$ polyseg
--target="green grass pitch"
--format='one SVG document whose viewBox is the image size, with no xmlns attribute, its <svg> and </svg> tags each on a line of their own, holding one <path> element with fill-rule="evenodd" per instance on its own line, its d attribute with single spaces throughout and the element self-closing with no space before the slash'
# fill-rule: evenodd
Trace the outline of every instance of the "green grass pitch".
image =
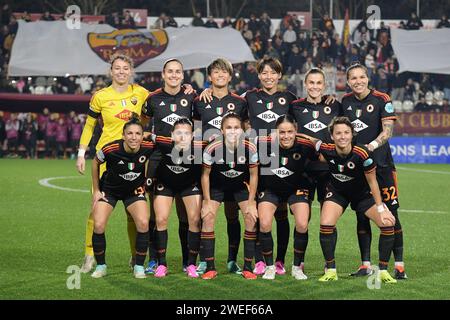
<svg viewBox="0 0 450 320">
<path fill-rule="evenodd" d="M 331 283 L 321 283 L 317 281 L 322 272 L 323 260 L 319 242 L 318 208 L 316 202 L 309 230 L 310 239 L 306 256 L 306 273 L 310 278 L 306 281 L 295 281 L 290 275 L 293 252 L 291 238 L 286 262 L 288 274 L 278 277 L 273 281 L 262 280 L 248 281 L 238 276 L 226 273 L 227 240 L 225 219 L 221 210 L 216 227 L 216 257 L 219 275 L 215 280 L 188 279 L 181 271 L 181 259 L 176 213 L 171 215 L 169 227 L 168 265 L 170 274 L 164 279 L 149 278 L 140 280 L 134 279 L 128 267 L 129 249 L 123 205 L 119 204 L 111 217 L 107 230 L 107 250 L 108 276 L 102 279 L 92 279 L 89 274 L 81 274 L 80 289 L 68 289 L 66 283 L 71 274 L 65 272 L 69 266 L 81 264 L 84 253 L 85 224 L 90 204 L 90 193 L 60 190 L 41 186 L 39 180 L 52 177 L 72 177 L 65 179 L 49 181 L 54 185 L 71 189 L 89 190 L 90 186 L 90 174 L 82 177 L 76 173 L 74 160 L 0 160 L 0 299 L 188 299 L 280 299 L 284 300 L 329 299 L 450 299 L 450 254 L 448 248 L 450 241 L 450 230 L 448 222 L 450 218 L 450 165 L 398 165 L 401 210 L 400 215 L 404 233 L 404 258 L 409 279 L 394 285 L 382 285 L 380 290 L 369 290 L 365 278 L 352 278 L 347 275 L 359 265 L 359 252 L 357 244 L 355 215 L 349 209 L 338 223 L 338 241 L 336 253 L 339 281 Z M 372 251 L 372 263 L 377 263 L 378 229 L 372 225 L 373 234 Z M 241 244 L 238 264 L 242 264 L 243 244 Z M 293 226 L 291 215 L 291 231 Z"/>
</svg>

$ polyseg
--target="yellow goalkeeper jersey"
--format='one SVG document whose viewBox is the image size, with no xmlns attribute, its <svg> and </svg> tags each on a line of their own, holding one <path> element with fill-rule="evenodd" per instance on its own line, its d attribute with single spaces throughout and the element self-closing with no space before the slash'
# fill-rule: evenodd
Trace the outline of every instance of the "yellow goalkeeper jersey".
<svg viewBox="0 0 450 320">
<path fill-rule="evenodd" d="M 115 140 L 122 138 L 123 126 L 131 117 L 133 112 L 141 116 L 142 107 L 145 103 L 150 92 L 146 89 L 136 84 L 128 85 L 128 90 L 120 94 L 111 86 L 98 91 L 93 95 L 90 102 L 90 106 L 86 123 L 80 141 L 80 145 L 88 145 L 93 133 L 98 117 L 101 115 L 103 122 L 102 134 L 96 146 L 96 150 L 100 149 L 106 144 Z"/>
</svg>

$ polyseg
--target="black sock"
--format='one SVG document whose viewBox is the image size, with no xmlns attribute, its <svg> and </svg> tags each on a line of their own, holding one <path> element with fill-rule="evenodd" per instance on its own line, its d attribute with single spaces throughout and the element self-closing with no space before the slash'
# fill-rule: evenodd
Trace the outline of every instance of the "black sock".
<svg viewBox="0 0 450 320">
<path fill-rule="evenodd" d="M 97 265 L 101 265 L 106 264 L 105 260 L 106 242 L 105 234 L 104 233 L 100 234 L 98 234 L 94 232 L 92 238 L 92 242 L 94 254 L 96 261 Z"/>
<path fill-rule="evenodd" d="M 144 266 L 145 258 L 146 258 L 149 241 L 149 234 L 148 232 L 140 233 L 142 232 L 137 232 L 136 239 L 136 255 L 135 260 L 136 265 Z"/>
<path fill-rule="evenodd" d="M 188 241 L 188 234 L 189 226 L 188 222 L 180 221 L 179 222 L 179 226 L 178 230 L 179 238 L 181 246 L 182 254 L 182 261 L 183 265 L 187 265 L 188 263 L 189 254 Z"/>
<path fill-rule="evenodd" d="M 188 231 L 188 242 L 189 254 L 188 265 L 195 265 L 198 254 L 200 250 L 200 232 L 196 232 Z"/>
<path fill-rule="evenodd" d="M 294 265 L 296 266 L 300 266 L 303 261 L 304 263 L 304 259 L 306 250 L 308 243 L 308 231 L 307 229 L 306 233 L 300 233 L 296 231 L 298 230 L 294 230 Z"/>
<path fill-rule="evenodd" d="M 215 270 L 214 252 L 215 250 L 215 235 L 214 231 L 212 232 L 201 232 L 201 248 L 202 256 L 205 260 L 207 264 L 207 271 L 214 270 Z"/>
<path fill-rule="evenodd" d="M 158 257 L 157 253 L 156 242 L 156 234 L 155 236 L 156 228 L 156 222 L 151 220 L 149 220 L 149 242 L 148 246 L 149 256 L 149 262 L 150 260 L 154 260 L 156 261 Z"/>
<path fill-rule="evenodd" d="M 326 266 L 329 270 L 331 268 L 336 268 L 335 259 L 335 248 L 336 244 L 335 242 L 336 236 L 334 235 L 335 231 L 335 226 L 325 225 L 320 225 L 320 242 L 323 254 L 326 262 Z"/>
<path fill-rule="evenodd" d="M 264 262 L 264 259 L 262 255 L 262 248 L 260 240 L 260 233 L 261 232 L 257 231 L 257 237 L 255 245 L 255 263 L 262 262 L 260 261 Z M 256 230 L 259 230 L 259 219 L 256 224 Z"/>
<path fill-rule="evenodd" d="M 403 233 L 397 210 L 391 210 L 392 213 L 396 219 L 396 221 L 394 227 L 394 239 L 395 237 L 393 249 L 394 259 L 397 262 L 403 262 Z"/>
<path fill-rule="evenodd" d="M 253 269 L 252 264 L 253 259 L 255 251 L 256 236 L 256 232 L 248 231 L 246 230 L 244 234 L 244 270 L 252 272 Z"/>
<path fill-rule="evenodd" d="M 167 230 L 159 231 L 157 229 L 156 234 L 157 251 L 158 255 L 158 264 L 167 266 L 166 258 L 166 254 L 168 238 L 168 234 Z"/>
<path fill-rule="evenodd" d="M 372 236 L 370 223 L 370 219 L 365 216 L 364 213 L 357 213 L 357 233 L 358 241 L 361 257 L 361 261 L 370 261 L 370 256 Z"/>
<path fill-rule="evenodd" d="M 241 236 L 241 225 L 238 217 L 237 219 L 233 219 L 227 220 L 227 224 L 228 244 L 228 262 L 231 261 L 236 261 L 237 259 Z"/>
<path fill-rule="evenodd" d="M 265 262 L 267 266 L 271 266 L 274 264 L 273 259 L 273 242 L 272 233 L 270 232 L 260 232 L 260 239 L 262 250 L 262 254 L 264 258 Z"/>
<path fill-rule="evenodd" d="M 275 214 L 277 233 L 277 252 L 276 261 L 280 261 L 284 263 L 285 258 L 288 247 L 290 234 L 290 226 L 289 224 L 287 208 L 277 208 Z"/>
<path fill-rule="evenodd" d="M 393 247 L 395 238 L 394 233 L 394 228 L 393 226 L 391 227 L 380 227 L 379 250 L 379 266 L 380 270 L 386 270 L 388 266 L 388 264 Z"/>
</svg>

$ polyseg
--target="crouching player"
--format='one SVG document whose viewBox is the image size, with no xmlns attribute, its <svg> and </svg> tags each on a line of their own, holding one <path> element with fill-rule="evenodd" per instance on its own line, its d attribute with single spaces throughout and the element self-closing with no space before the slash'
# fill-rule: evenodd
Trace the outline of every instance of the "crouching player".
<svg viewBox="0 0 450 320">
<path fill-rule="evenodd" d="M 332 281 L 338 279 L 335 261 L 335 249 L 337 240 L 335 228 L 337 222 L 349 204 L 355 212 L 360 212 L 373 221 L 381 230 L 379 241 L 379 257 L 380 279 L 385 283 L 396 283 L 387 270 L 389 260 L 394 243 L 394 230 L 395 218 L 383 203 L 375 174 L 376 166 L 373 160 L 371 152 L 363 145 L 353 145 L 354 131 L 353 125 L 347 117 L 336 117 L 330 124 L 329 129 L 334 144 L 320 143 L 320 160 L 328 163 L 331 175 L 331 181 L 327 189 L 327 193 L 322 207 L 320 221 L 320 241 L 324 257 L 326 261 L 326 272 L 318 281 Z"/>
<path fill-rule="evenodd" d="M 118 200 L 122 200 L 126 209 L 131 215 L 137 227 L 135 264 L 134 269 L 134 278 L 145 278 L 144 263 L 148 246 L 148 207 L 145 195 L 145 165 L 154 149 L 154 143 L 143 140 L 143 128 L 138 118 L 134 117 L 124 125 L 122 139 L 111 142 L 98 151 L 92 165 L 93 194 L 92 205 L 94 224 L 94 232 L 92 238 L 94 253 L 97 266 L 91 277 L 98 278 L 107 275 L 107 267 L 105 259 L 106 244 L 105 231 L 108 220 Z M 99 175 L 99 168 L 102 163 L 106 163 L 106 170 L 100 179 Z"/>
</svg>

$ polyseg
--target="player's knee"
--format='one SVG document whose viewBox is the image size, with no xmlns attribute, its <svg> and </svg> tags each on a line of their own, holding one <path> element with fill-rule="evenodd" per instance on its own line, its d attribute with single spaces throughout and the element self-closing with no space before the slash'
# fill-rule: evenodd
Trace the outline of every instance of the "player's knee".
<svg viewBox="0 0 450 320">
<path fill-rule="evenodd" d="M 162 216 L 157 216 L 156 219 L 156 223 L 158 228 L 166 229 L 167 227 L 168 221 L 168 217 Z"/>
<path fill-rule="evenodd" d="M 251 231 L 255 231 L 256 229 L 256 223 L 249 215 L 245 215 L 244 218 L 245 230 Z"/>
<path fill-rule="evenodd" d="M 140 217 L 135 220 L 136 228 L 138 232 L 147 232 L 149 228 L 149 223 L 147 217 L 144 217 L 140 218 Z"/>
<path fill-rule="evenodd" d="M 194 216 L 191 216 L 189 219 L 189 227 L 192 228 L 198 229 L 200 225 L 200 220 L 201 222 L 200 216 L 196 216 L 198 215 Z"/>
<path fill-rule="evenodd" d="M 263 233 L 270 232 L 272 229 L 272 223 L 271 219 L 264 219 L 260 218 L 259 222 L 260 228 L 260 232 L 265 232 Z"/>
<path fill-rule="evenodd" d="M 94 219 L 94 232 L 98 234 L 101 234 L 105 232 L 105 227 L 106 227 L 105 223 L 100 221 L 95 221 Z"/>
<path fill-rule="evenodd" d="M 202 223 L 204 232 L 206 230 L 213 230 L 214 228 L 214 226 L 215 218 L 213 214 L 210 213 L 208 214 L 202 218 Z"/>
<path fill-rule="evenodd" d="M 308 222 L 306 221 L 298 221 L 300 222 L 296 222 L 296 228 L 297 232 L 302 233 L 306 233 L 308 229 Z"/>
</svg>

